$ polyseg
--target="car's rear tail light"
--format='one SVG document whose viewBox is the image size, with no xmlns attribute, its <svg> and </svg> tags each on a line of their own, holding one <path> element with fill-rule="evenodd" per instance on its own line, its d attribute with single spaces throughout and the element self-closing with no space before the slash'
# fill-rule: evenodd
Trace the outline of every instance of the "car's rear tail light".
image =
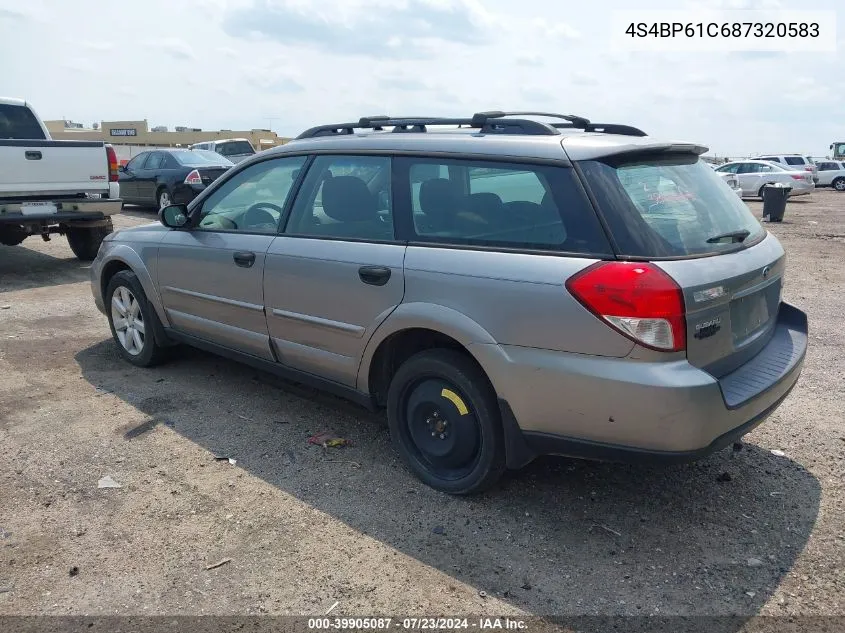
<svg viewBox="0 0 845 633">
<path fill-rule="evenodd" d="M 106 149 L 109 177 L 109 182 L 118 182 L 118 163 L 115 150 L 111 145 L 106 145 Z"/>
<path fill-rule="evenodd" d="M 202 179 L 200 173 L 196 170 L 192 170 L 187 176 L 184 181 L 184 184 L 202 184 Z"/>
<path fill-rule="evenodd" d="M 567 290 L 591 312 L 627 337 L 646 347 L 662 351 L 681 351 L 686 349 L 685 305 L 681 288 L 668 274 L 653 264 L 632 262 L 599 262 L 574 275 L 566 283 Z"/>
<path fill-rule="evenodd" d="M 797 180 L 806 180 L 806 176 L 804 175 L 792 175 L 791 178 Z"/>
</svg>

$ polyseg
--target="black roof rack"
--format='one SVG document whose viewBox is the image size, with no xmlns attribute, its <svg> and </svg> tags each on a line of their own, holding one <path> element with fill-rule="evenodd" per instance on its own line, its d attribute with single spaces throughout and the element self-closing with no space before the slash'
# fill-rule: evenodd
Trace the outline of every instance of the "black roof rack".
<svg viewBox="0 0 845 633">
<path fill-rule="evenodd" d="M 566 128 L 581 129 L 586 131 L 635 136 L 647 136 L 644 132 L 635 127 L 618 124 L 606 124 L 592 123 L 582 116 L 542 112 L 520 111 L 511 112 L 497 111 L 478 112 L 469 118 L 426 117 L 422 116 L 404 117 L 392 117 L 385 115 L 363 117 L 356 123 L 344 123 L 323 125 L 310 128 L 295 138 L 302 139 L 331 136 L 352 135 L 356 130 L 367 129 L 382 131 L 387 127 L 391 127 L 393 133 L 414 132 L 426 132 L 428 126 L 438 126 L 442 125 L 473 128 L 489 134 L 558 135 L 560 129 Z M 521 118 L 510 117 L 538 116 L 561 119 L 566 123 L 548 123 Z"/>
</svg>

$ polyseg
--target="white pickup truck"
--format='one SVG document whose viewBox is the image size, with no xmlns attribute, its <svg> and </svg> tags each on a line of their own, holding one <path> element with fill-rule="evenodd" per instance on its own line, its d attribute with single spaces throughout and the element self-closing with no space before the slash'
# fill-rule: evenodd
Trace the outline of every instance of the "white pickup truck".
<svg viewBox="0 0 845 633">
<path fill-rule="evenodd" d="M 72 251 L 81 261 L 94 259 L 104 237 L 113 231 L 111 216 L 120 212 L 122 205 L 119 195 L 117 159 L 113 148 L 100 141 L 53 141 L 44 124 L 29 104 L 20 99 L 0 98 L 0 244 L 14 246 L 30 236 L 40 235 L 46 242 L 52 233 L 66 235 Z"/>
</svg>

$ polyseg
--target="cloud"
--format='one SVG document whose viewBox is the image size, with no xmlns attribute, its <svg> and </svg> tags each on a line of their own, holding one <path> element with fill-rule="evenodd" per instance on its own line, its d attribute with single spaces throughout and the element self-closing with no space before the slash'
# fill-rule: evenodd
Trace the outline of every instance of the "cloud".
<svg viewBox="0 0 845 633">
<path fill-rule="evenodd" d="M 153 41 L 148 44 L 154 48 L 165 53 L 178 60 L 195 60 L 196 56 L 191 46 L 184 41 L 175 37 L 171 37 Z"/>
<path fill-rule="evenodd" d="M 541 34 L 552 39 L 565 40 L 574 40 L 578 39 L 582 36 L 578 30 L 566 23 L 560 22 L 550 22 L 541 18 L 535 18 L 531 23 L 533 32 Z"/>
<path fill-rule="evenodd" d="M 31 16 L 30 16 L 22 12 L 11 9 L 4 8 L 0 7 L 0 19 L 5 19 L 19 21 L 29 20 Z"/>
<path fill-rule="evenodd" d="M 91 51 L 104 52 L 112 51 L 114 49 L 114 45 L 112 42 L 95 40 L 95 41 L 78 42 L 74 39 L 72 41 L 75 46 L 80 46 Z"/>
<path fill-rule="evenodd" d="M 523 54 L 516 57 L 515 61 L 517 65 L 527 67 L 539 67 L 544 65 L 544 59 L 541 55 L 534 53 L 526 53 L 528 54 Z"/>
<path fill-rule="evenodd" d="M 599 84 L 599 82 L 595 75 L 580 71 L 576 71 L 571 74 L 571 83 L 578 86 L 594 86 Z"/>
<path fill-rule="evenodd" d="M 287 45 L 305 44 L 333 53 L 396 58 L 408 58 L 420 55 L 422 42 L 432 40 L 474 46 L 488 41 L 485 25 L 487 16 L 482 8 L 468 0 L 409 0 L 388 4 L 381 2 L 351 0 L 322 3 L 319 8 L 300 2 L 275 2 L 271 0 L 254 0 L 250 6 L 231 11 L 224 21 L 224 30 L 234 37 L 247 38 L 255 33 Z"/>
</svg>

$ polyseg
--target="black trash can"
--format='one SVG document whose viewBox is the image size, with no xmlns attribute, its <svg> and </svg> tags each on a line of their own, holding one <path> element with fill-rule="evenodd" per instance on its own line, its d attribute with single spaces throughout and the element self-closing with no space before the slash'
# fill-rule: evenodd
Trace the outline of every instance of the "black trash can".
<svg viewBox="0 0 845 633">
<path fill-rule="evenodd" d="M 764 222 L 781 222 L 783 219 L 788 198 L 792 188 L 781 183 L 764 185 L 763 190 L 763 210 L 762 214 Z"/>
</svg>

